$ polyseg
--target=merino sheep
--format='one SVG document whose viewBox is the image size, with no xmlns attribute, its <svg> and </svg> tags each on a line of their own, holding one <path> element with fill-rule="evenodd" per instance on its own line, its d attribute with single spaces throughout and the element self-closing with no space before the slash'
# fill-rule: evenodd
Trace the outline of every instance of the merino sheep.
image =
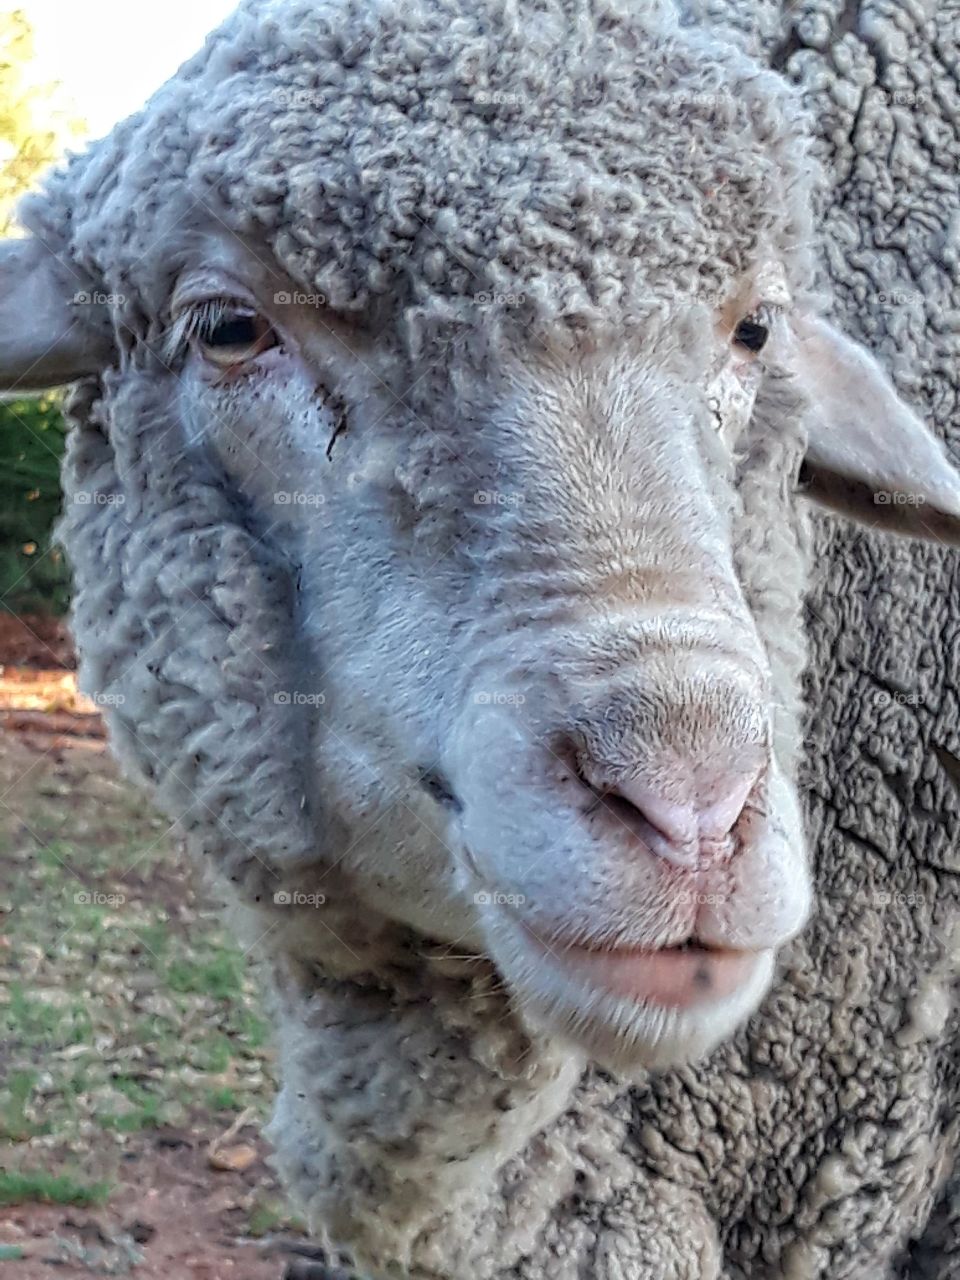
<svg viewBox="0 0 960 1280">
<path fill-rule="evenodd" d="M 815 859 L 811 876 L 800 812 L 802 610 L 813 536 L 799 489 L 861 521 L 940 542 L 960 541 L 960 480 L 938 443 L 870 356 L 824 317 L 832 304 L 898 367 L 904 390 L 941 420 L 955 404 L 956 192 L 936 171 L 957 89 L 938 79 L 927 119 L 872 99 L 915 47 L 942 49 L 918 11 L 796 9 L 788 32 L 776 8 L 593 0 L 248 0 L 149 105 L 23 204 L 29 240 L 5 247 L 0 375 L 5 386 L 73 383 L 64 534 L 77 577 L 74 619 L 86 688 L 110 696 L 113 746 L 220 875 L 271 979 L 284 1081 L 271 1131 L 283 1177 L 325 1242 L 350 1249 L 362 1274 L 431 1280 L 949 1279 L 958 1267 L 956 1018 L 949 995 L 958 964 L 955 651 L 916 568 L 930 564 L 945 595 L 956 559 L 817 523 L 827 571 L 812 581 L 814 650 L 804 787 Z M 895 187 L 903 138 L 927 185 L 910 207 Z M 919 302 L 893 312 L 872 292 L 893 287 L 911 271 Z M 823 133 L 810 147 L 810 116 L 767 59 L 806 85 Z M 866 121 L 879 135 L 890 121 L 886 159 L 855 150 Z M 932 354 L 919 352 L 925 299 Z"/>
</svg>

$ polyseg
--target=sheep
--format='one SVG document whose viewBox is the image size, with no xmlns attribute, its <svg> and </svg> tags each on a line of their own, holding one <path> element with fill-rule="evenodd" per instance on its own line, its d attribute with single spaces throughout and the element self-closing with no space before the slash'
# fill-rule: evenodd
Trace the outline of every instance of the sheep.
<svg viewBox="0 0 960 1280">
<path fill-rule="evenodd" d="M 74 620 L 86 688 L 108 696 L 113 747 L 230 890 L 238 923 L 270 977 L 283 1080 L 270 1132 L 286 1184 L 325 1243 L 349 1250 L 363 1276 L 505 1280 L 921 1277 L 945 1280 L 956 1266 L 956 1022 L 948 992 L 958 964 L 951 750 L 950 649 L 919 648 L 954 561 L 936 544 L 957 542 L 960 482 L 943 449 L 847 328 L 920 369 L 920 311 L 888 311 L 864 289 L 897 287 L 890 263 L 850 255 L 851 228 L 898 209 L 847 145 L 852 118 L 880 129 L 888 117 L 846 87 L 868 84 L 864 59 L 810 4 L 785 31 L 770 10 L 579 2 L 276 0 L 242 7 L 142 112 L 52 178 L 21 212 L 31 238 L 5 247 L 0 378 L 5 386 L 72 384 L 64 536 L 76 574 Z M 899 248 L 936 300 L 948 299 L 956 249 L 941 221 L 945 186 L 930 167 L 929 253 Z M 862 27 L 887 74 L 894 40 L 930 38 L 918 19 L 870 11 Z M 934 421 L 950 405 L 947 323 L 922 387 L 897 369 L 907 400 L 924 393 Z M 807 514 L 807 500 L 933 543 L 879 543 Z M 882 619 L 913 667 L 862 652 L 865 618 Z M 803 593 L 809 582 L 814 619 L 809 717 L 802 721 Z M 826 141 L 813 143 L 811 118 L 768 60 L 809 86 Z M 818 159 L 838 175 L 847 207 L 829 205 Z M 803 837 L 798 774 L 802 747 L 812 862 Z M 917 143 L 935 135 L 933 118 L 897 123 Z M 836 658 L 840 618 L 858 626 Z M 888 602 L 914 600 L 912 623 Z M 890 852 L 900 830 L 911 858 Z"/>
</svg>

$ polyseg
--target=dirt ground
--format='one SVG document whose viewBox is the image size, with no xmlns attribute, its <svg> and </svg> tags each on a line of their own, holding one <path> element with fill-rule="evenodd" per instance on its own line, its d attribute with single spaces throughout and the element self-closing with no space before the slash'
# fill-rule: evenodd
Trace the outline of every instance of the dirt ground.
<svg viewBox="0 0 960 1280">
<path fill-rule="evenodd" d="M 258 1241 L 245 1235 L 244 1224 L 257 1189 L 272 1180 L 260 1161 L 243 1174 L 211 1172 L 203 1149 L 209 1136 L 194 1130 L 155 1134 L 125 1154 L 125 1174 L 107 1204 L 94 1209 L 32 1203 L 0 1209 L 0 1241 L 22 1255 L 18 1260 L 0 1262 L 3 1275 L 15 1280 L 54 1280 L 58 1277 L 78 1277 L 129 1275 L 143 1280 L 277 1280 L 287 1270 L 281 1241 Z"/>
<path fill-rule="evenodd" d="M 16 620 L 0 612 L 0 1272 L 11 1280 L 131 1275 L 137 1280 L 277 1280 L 302 1274 L 291 1258 L 307 1245 L 300 1224 L 288 1218 L 260 1131 L 274 1091 L 273 1055 L 253 979 L 165 821 L 148 811 L 141 797 L 122 781 L 108 754 L 97 708 L 76 692 L 70 648 L 61 624 L 41 619 Z"/>
</svg>

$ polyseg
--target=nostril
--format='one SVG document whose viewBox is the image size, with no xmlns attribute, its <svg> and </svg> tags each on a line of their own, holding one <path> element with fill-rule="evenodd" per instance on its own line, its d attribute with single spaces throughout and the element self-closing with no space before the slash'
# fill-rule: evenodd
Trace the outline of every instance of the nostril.
<svg viewBox="0 0 960 1280">
<path fill-rule="evenodd" d="M 670 793 L 637 779 L 623 780 L 616 789 L 653 824 L 670 839 L 682 844 L 697 841 L 715 842 L 724 839 L 731 833 L 763 771 L 755 765 L 736 766 L 731 764 L 718 769 L 709 769 L 702 765 L 679 767 L 670 779 Z"/>
<path fill-rule="evenodd" d="M 698 841 L 699 827 L 696 810 L 690 801 L 669 798 L 659 790 L 635 778 L 620 781 L 614 790 L 629 803 L 657 830 L 670 842 L 683 848 L 694 844 Z"/>
<path fill-rule="evenodd" d="M 761 770 L 756 769 L 751 771 L 725 771 L 716 779 L 706 784 L 706 790 L 698 816 L 700 834 L 702 839 L 722 839 L 730 833 L 739 819 L 761 776 Z"/>
<path fill-rule="evenodd" d="M 589 758 L 581 752 L 575 754 L 571 770 L 577 780 L 596 797 L 590 811 L 602 808 L 607 815 L 640 840 L 649 851 L 679 866 L 692 868 L 697 865 L 698 855 L 697 825 L 667 804 L 659 803 L 655 792 L 635 781 L 625 781 L 612 785 L 603 781 L 600 772 Z"/>
<path fill-rule="evenodd" d="M 744 761 L 715 768 L 673 761 L 669 769 L 658 770 L 658 785 L 643 778 L 620 779 L 614 786 L 601 786 L 589 775 L 594 771 L 582 765 L 577 771 L 580 778 L 616 817 L 642 838 L 652 851 L 678 865 L 693 866 L 704 855 L 719 856 L 730 847 L 730 836 L 763 774 L 763 768 L 754 761 Z"/>
</svg>

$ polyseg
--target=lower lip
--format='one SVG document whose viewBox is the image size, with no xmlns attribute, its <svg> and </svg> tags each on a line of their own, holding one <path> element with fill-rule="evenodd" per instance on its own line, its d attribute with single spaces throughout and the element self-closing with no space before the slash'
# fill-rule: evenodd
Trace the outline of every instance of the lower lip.
<svg viewBox="0 0 960 1280">
<path fill-rule="evenodd" d="M 714 949 L 697 946 L 654 950 L 593 950 L 577 945 L 560 951 L 548 948 L 527 929 L 539 949 L 561 965 L 570 974 L 618 997 L 667 1009 L 682 1010 L 715 1003 L 733 995 L 750 980 L 762 958 L 758 952 Z"/>
</svg>

